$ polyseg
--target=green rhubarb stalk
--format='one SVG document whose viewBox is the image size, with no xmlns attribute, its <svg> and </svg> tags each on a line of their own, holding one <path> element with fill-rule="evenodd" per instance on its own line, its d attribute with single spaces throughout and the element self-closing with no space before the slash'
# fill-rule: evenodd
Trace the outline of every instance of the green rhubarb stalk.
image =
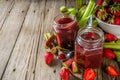
<svg viewBox="0 0 120 80">
<path fill-rule="evenodd" d="M 81 9 L 82 4 L 82 0 L 76 0 L 76 7 L 79 12 L 80 7 Z"/>
<path fill-rule="evenodd" d="M 60 10 L 62 13 L 65 13 L 69 10 L 64 6 L 62 6 L 61 5 Z"/>
<path fill-rule="evenodd" d="M 70 14 L 75 16 L 76 14 L 77 13 L 75 8 L 68 8 L 69 15 Z"/>
<path fill-rule="evenodd" d="M 49 33 L 45 33 L 44 36 L 47 41 L 50 37 L 52 35 Z"/>
<path fill-rule="evenodd" d="M 108 48 L 118 50 L 120 50 L 120 43 L 113 43 L 105 42 L 104 44 L 104 48 Z"/>
<path fill-rule="evenodd" d="M 81 27 L 85 26 L 86 22 L 87 24 L 88 19 L 87 19 L 92 13 L 94 9 L 95 5 L 95 4 L 94 0 L 90 0 L 84 14 L 78 22 L 78 23 Z"/>
<path fill-rule="evenodd" d="M 76 16 L 78 22 L 80 20 L 84 13 L 86 9 L 87 5 L 83 5 L 79 10 Z"/>
<path fill-rule="evenodd" d="M 114 51 L 115 54 L 118 62 L 120 62 L 120 51 Z"/>
</svg>

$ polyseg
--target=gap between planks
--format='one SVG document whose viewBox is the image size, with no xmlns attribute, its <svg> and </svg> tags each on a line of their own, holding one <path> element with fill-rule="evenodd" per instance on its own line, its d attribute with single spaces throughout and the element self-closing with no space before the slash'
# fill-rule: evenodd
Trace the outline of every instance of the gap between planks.
<svg viewBox="0 0 120 80">
<path fill-rule="evenodd" d="M 17 9 L 15 8 L 15 4 L 14 6 L 11 10 L 13 12 L 9 12 L 10 15 L 7 17 L 3 25 L 4 26 L 1 30 L 0 33 L 1 33 L 0 37 L 5 36 L 3 35 L 7 35 L 8 36 L 6 37 L 6 36 L 3 38 L 1 38 L 6 40 L 5 41 L 5 42 L 3 40 L 1 41 L 0 39 L 0 44 L 3 42 L 4 48 L 3 46 L 4 49 L 2 49 L 2 46 L 0 46 L 1 52 L 1 56 L 2 54 L 5 55 L 3 58 L 1 57 L 2 60 L 0 61 L 4 61 L 4 64 L 1 64 L 1 68 L 0 66 L 1 72 L 0 71 L 1 80 L 2 80 L 3 75 L 5 70 L 6 70 L 7 65 L 11 55 L 14 47 L 15 45 L 15 43 L 19 34 L 19 30 L 20 30 L 22 26 L 21 26 L 23 22 L 22 21 L 24 21 L 24 17 L 26 13 L 24 13 L 26 12 L 22 13 L 19 11 L 14 15 L 13 8 L 15 12 L 16 10 L 17 12 Z M 7 34 L 10 32 L 10 30 L 7 30 L 7 27 L 11 27 L 10 26 L 14 28 L 13 26 L 17 27 L 16 28 L 12 30 L 11 29 L 12 33 L 11 33 L 12 37 L 11 35 L 10 38 L 9 37 L 8 35 L 10 35 L 11 34 Z M 18 23 L 16 23 L 12 24 L 12 21 L 8 21 L 13 18 L 12 16 L 13 14 L 14 18 L 13 21 L 16 21 L 16 19 L 19 21 L 20 19 L 21 23 L 20 21 L 19 26 Z M 18 19 L 17 18 L 19 17 L 17 17 L 18 15 L 18 14 L 22 16 L 23 14 L 23 18 Z M 23 10 L 27 10 L 27 5 L 26 8 L 24 8 L 25 7 L 24 5 L 23 8 Z M 18 11 L 20 9 L 22 12 L 22 8 L 19 8 L 18 7 Z M 10 49 L 8 49 L 7 48 L 9 47 L 7 45 L 10 44 L 8 45 L 12 47 L 10 48 L 9 46 Z M 13 31 L 15 31 L 15 34 L 13 35 L 12 36 Z M 7 53 L 3 53 L 4 51 L 4 50 L 6 51 L 6 52 Z M 10 39 L 7 40 L 6 39 L 7 37 Z M 4 43 L 5 43 L 7 44 L 5 45 L 4 45 Z M 15 2 L 16 6 L 17 4 Z M 18 6 L 20 7 L 20 5 Z M 18 30 L 17 28 L 18 27 Z M 7 49 L 6 50 L 5 49 Z"/>
</svg>

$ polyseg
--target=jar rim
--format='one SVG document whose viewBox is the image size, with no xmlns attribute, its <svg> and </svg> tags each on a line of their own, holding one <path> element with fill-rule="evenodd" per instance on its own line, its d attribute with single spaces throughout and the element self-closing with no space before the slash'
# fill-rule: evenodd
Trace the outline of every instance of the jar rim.
<svg viewBox="0 0 120 80">
<path fill-rule="evenodd" d="M 54 24 L 61 25 L 65 25 L 70 23 L 65 23 L 61 24 L 56 22 L 57 18 L 61 18 L 66 17 L 64 18 L 69 18 L 74 21 L 74 19 L 70 17 L 66 16 L 62 14 L 58 14 L 58 15 L 54 17 Z M 72 22 L 72 21 L 71 20 L 71 22 Z"/>
<path fill-rule="evenodd" d="M 56 28 L 63 29 L 69 29 L 69 27 L 63 27 L 67 25 L 68 25 L 74 21 L 77 22 L 75 20 L 70 17 L 66 16 L 62 14 L 60 14 L 55 17 L 54 18 L 54 22 L 53 27 L 58 27 Z M 60 23 L 56 21 L 60 19 L 61 18 L 70 18 L 71 20 L 71 21 L 64 23 Z M 58 26 L 56 26 L 56 25 L 57 25 Z"/>
<path fill-rule="evenodd" d="M 89 43 L 90 42 L 97 42 L 104 41 L 104 36 L 103 32 L 100 28 L 96 27 L 85 27 L 81 28 L 78 32 L 78 33 L 77 37 L 82 40 Z M 84 33 L 82 31 L 85 29 L 93 29 L 99 32 L 100 33 L 94 32 L 96 33 L 101 37 L 95 40 L 89 40 L 85 39 L 82 37 L 80 36 Z"/>
</svg>

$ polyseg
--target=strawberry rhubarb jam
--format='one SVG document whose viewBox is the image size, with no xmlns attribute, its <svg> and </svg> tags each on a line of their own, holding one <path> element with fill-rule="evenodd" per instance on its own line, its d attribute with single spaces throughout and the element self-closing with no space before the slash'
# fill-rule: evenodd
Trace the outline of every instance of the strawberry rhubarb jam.
<svg viewBox="0 0 120 80">
<path fill-rule="evenodd" d="M 57 42 L 59 46 L 66 49 L 73 50 L 74 48 L 74 42 L 78 31 L 79 27 L 76 22 L 76 20 L 75 22 L 72 18 L 61 16 L 63 15 L 58 15 L 60 16 L 55 17 L 54 25 L 53 26 L 56 33 L 57 38 Z"/>
<path fill-rule="evenodd" d="M 101 29 L 94 27 L 96 28 L 90 27 L 86 27 L 88 28 L 83 28 L 79 30 L 76 40 L 75 45 L 75 57 L 74 57 L 77 63 L 81 65 L 82 67 L 87 68 L 99 68 L 101 66 L 102 58 L 103 48 L 103 44 L 104 38 L 102 30 L 99 30 Z"/>
</svg>

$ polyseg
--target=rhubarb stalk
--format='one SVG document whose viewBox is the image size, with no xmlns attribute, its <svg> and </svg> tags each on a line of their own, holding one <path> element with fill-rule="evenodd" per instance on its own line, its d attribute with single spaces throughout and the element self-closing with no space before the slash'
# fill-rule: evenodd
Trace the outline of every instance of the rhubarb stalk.
<svg viewBox="0 0 120 80">
<path fill-rule="evenodd" d="M 108 48 L 118 50 L 120 50 L 120 43 L 115 43 L 105 42 L 104 44 L 104 48 Z"/>
<path fill-rule="evenodd" d="M 84 14 L 81 18 L 78 23 L 81 27 L 85 26 L 86 22 L 87 24 L 88 18 L 92 13 L 94 9 L 95 5 L 95 4 L 94 0 L 90 0 Z"/>
<path fill-rule="evenodd" d="M 79 12 L 80 7 L 81 9 L 82 4 L 82 0 L 76 0 L 76 7 Z"/>
</svg>

